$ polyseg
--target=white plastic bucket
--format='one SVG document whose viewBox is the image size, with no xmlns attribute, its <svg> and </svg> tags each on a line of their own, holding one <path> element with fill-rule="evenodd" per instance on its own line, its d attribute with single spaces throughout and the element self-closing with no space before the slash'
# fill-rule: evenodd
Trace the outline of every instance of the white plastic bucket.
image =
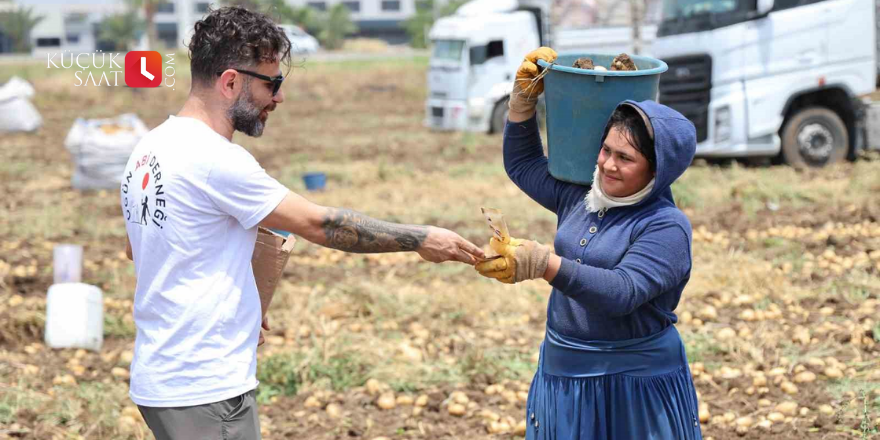
<svg viewBox="0 0 880 440">
<path fill-rule="evenodd" d="M 48 346 L 54 348 L 80 348 L 100 351 L 103 341 L 103 306 L 102 291 L 95 286 L 81 283 L 63 283 L 50 286 L 48 291 L 45 333 L 45 341 Z"/>
<path fill-rule="evenodd" d="M 54 284 L 66 283 L 77 283 L 81 282 L 83 250 L 82 246 L 69 244 L 59 244 L 54 247 L 53 254 Z"/>
</svg>

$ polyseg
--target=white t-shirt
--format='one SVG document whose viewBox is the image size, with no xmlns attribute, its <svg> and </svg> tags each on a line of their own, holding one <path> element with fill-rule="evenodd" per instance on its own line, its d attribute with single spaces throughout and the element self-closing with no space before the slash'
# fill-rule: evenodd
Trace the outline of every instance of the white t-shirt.
<svg viewBox="0 0 880 440">
<path fill-rule="evenodd" d="M 192 406 L 226 400 L 256 388 L 256 352 L 261 321 L 261 307 L 251 264 L 258 223 L 274 210 L 289 191 L 265 172 L 251 154 L 196 119 L 172 116 L 139 141 L 127 165 L 121 181 L 121 205 L 132 250 L 137 281 L 134 304 L 134 317 L 137 330 L 134 357 L 131 367 L 130 397 L 138 405 L 156 407 Z"/>
</svg>

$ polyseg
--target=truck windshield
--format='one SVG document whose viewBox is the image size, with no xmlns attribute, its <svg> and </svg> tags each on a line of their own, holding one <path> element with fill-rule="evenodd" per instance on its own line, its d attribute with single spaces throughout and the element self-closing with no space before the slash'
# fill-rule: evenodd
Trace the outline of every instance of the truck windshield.
<svg viewBox="0 0 880 440">
<path fill-rule="evenodd" d="M 730 12 L 736 10 L 739 2 L 735 0 L 668 0 L 663 4 L 663 20 L 673 20 L 681 18 L 688 18 L 700 14 Z"/>
<path fill-rule="evenodd" d="M 658 35 L 662 36 L 709 30 L 749 20 L 755 16 L 756 0 L 663 0 L 662 20 L 658 29 Z"/>
<path fill-rule="evenodd" d="M 439 60 L 454 61 L 461 61 L 462 57 L 463 49 L 465 45 L 465 41 L 461 40 L 434 40 L 434 44 L 432 58 Z"/>
<path fill-rule="evenodd" d="M 475 45 L 470 47 L 470 62 L 472 66 L 483 64 L 492 60 L 501 60 L 503 63 L 504 51 L 503 40 L 494 40 L 485 45 Z"/>
</svg>

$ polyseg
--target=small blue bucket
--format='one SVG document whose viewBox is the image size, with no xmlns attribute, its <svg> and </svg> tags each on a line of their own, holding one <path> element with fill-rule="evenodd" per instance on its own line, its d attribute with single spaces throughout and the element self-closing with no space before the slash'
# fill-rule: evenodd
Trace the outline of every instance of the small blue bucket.
<svg viewBox="0 0 880 440">
<path fill-rule="evenodd" d="M 324 190 L 326 182 L 326 177 L 325 173 L 321 172 L 315 172 L 311 173 L 308 173 L 303 176 L 303 178 L 307 191 L 320 191 Z"/>
<path fill-rule="evenodd" d="M 271 231 L 284 237 L 287 238 L 291 233 L 287 231 L 285 231 L 278 229 L 269 228 Z"/>
<path fill-rule="evenodd" d="M 616 55 L 580 53 L 563 53 L 553 65 L 539 59 L 539 66 L 551 69 L 544 78 L 545 92 L 549 166 L 550 174 L 557 179 L 578 184 L 591 184 L 600 148 L 600 143 L 607 121 L 619 103 L 628 99 L 638 101 L 657 100 L 660 75 L 669 68 L 662 60 L 644 56 L 631 56 L 639 71 L 605 71 L 587 70 L 571 67 L 578 58 L 589 57 L 598 65 L 609 68 Z"/>
</svg>

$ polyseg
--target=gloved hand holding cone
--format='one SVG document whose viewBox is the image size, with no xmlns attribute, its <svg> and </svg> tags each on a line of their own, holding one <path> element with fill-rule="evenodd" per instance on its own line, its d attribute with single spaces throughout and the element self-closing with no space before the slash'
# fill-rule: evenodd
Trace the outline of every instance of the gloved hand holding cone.
<svg viewBox="0 0 880 440">
<path fill-rule="evenodd" d="M 534 111 L 537 105 L 538 97 L 544 92 L 543 76 L 543 72 L 540 72 L 537 63 L 539 59 L 543 60 L 549 63 L 555 62 L 558 55 L 553 49 L 546 47 L 541 47 L 527 54 L 517 71 L 512 93 L 510 94 L 509 107 L 512 112 L 523 113 L 529 113 Z"/>
<path fill-rule="evenodd" d="M 491 252 L 486 255 L 486 259 L 476 264 L 475 269 L 483 276 L 496 279 L 501 282 L 511 284 L 531 279 L 542 278 L 547 268 L 551 251 L 549 247 L 541 245 L 535 241 L 516 239 L 509 236 L 508 227 L 500 210 L 491 208 L 481 208 L 493 234 L 490 243 Z"/>
<path fill-rule="evenodd" d="M 547 269 L 551 252 L 550 248 L 535 241 L 511 238 L 508 243 L 504 243 L 492 236 L 490 243 L 491 250 L 500 257 L 495 258 L 491 255 L 486 257 L 490 258 L 476 264 L 475 269 L 483 276 L 495 279 L 503 283 L 512 284 L 526 280 L 542 278 Z"/>
</svg>

